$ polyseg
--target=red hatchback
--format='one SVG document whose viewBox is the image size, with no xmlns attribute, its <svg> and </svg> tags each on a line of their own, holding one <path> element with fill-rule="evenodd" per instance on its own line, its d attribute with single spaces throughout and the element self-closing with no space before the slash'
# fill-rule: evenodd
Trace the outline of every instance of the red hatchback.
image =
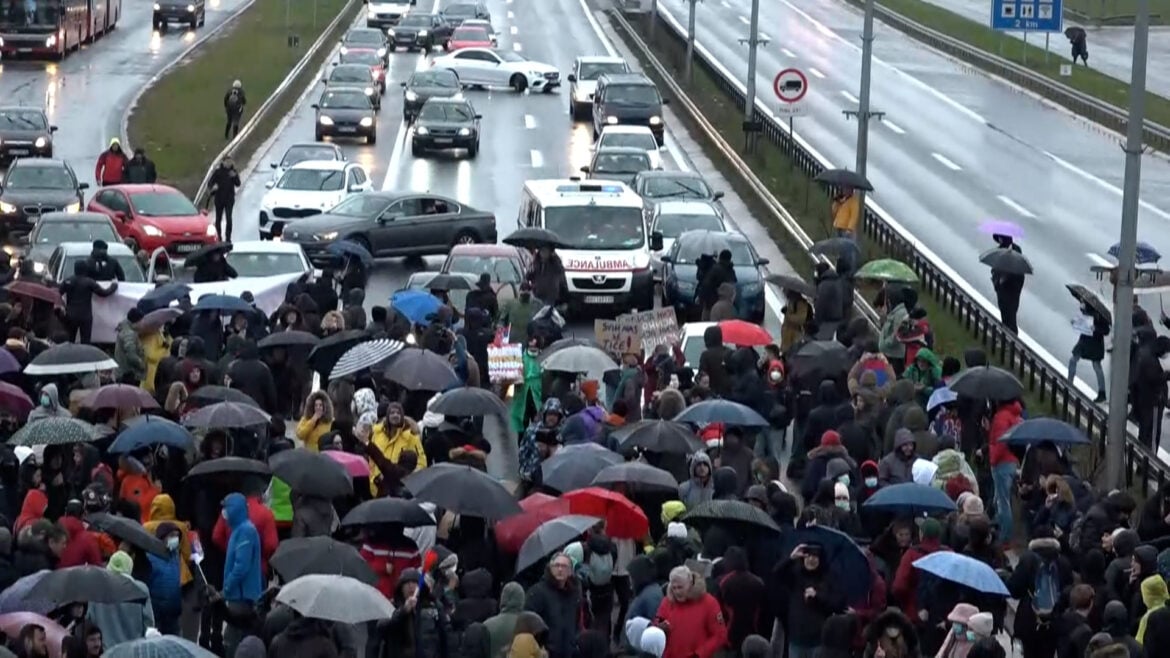
<svg viewBox="0 0 1170 658">
<path fill-rule="evenodd" d="M 104 187 L 96 192 L 87 207 L 89 211 L 102 213 L 112 218 L 118 235 L 134 249 L 144 249 L 149 253 L 160 247 L 165 247 L 168 252 L 180 255 L 196 251 L 204 246 L 218 242 L 216 231 L 205 210 L 201 211 L 179 191 L 168 186 L 153 184 L 127 184 Z"/>
<path fill-rule="evenodd" d="M 459 27 L 454 30 L 450 39 L 446 47 L 448 51 L 455 51 L 464 48 L 493 48 L 494 46 L 488 33 L 484 28 L 478 27 Z"/>
<path fill-rule="evenodd" d="M 379 92 L 384 94 L 386 90 L 386 73 L 385 60 L 377 54 L 376 49 L 362 48 L 350 48 L 340 55 L 338 64 L 364 64 L 368 65 L 378 84 Z"/>
</svg>

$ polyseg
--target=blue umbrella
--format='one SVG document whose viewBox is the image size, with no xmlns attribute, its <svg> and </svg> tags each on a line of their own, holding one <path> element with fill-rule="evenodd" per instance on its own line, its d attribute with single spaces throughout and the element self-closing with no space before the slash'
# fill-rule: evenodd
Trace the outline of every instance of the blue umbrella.
<svg viewBox="0 0 1170 658">
<path fill-rule="evenodd" d="M 186 451 L 194 450 L 195 440 L 192 434 L 181 425 L 160 416 L 139 416 L 126 423 L 127 427 L 117 437 L 108 450 L 113 454 L 130 453 L 140 448 L 157 445 L 164 445 Z"/>
<path fill-rule="evenodd" d="M 965 555 L 949 551 L 938 551 L 914 561 L 913 566 L 936 577 L 987 594 L 1009 597 L 1009 592 L 1002 579 L 992 568 L 985 563 Z"/>
<path fill-rule="evenodd" d="M 196 311 L 216 311 L 222 313 L 228 313 L 243 312 L 247 313 L 254 312 L 255 309 L 241 298 L 224 294 L 208 294 L 201 297 L 192 309 Z"/>
<path fill-rule="evenodd" d="M 1062 421 L 1051 418 L 1033 418 L 1018 424 L 1001 437 L 1000 441 L 1008 445 L 1025 446 L 1047 441 L 1052 443 L 1069 445 L 1076 444 L 1089 444 L 1089 440 L 1081 430 Z"/>
<path fill-rule="evenodd" d="M 931 486 L 914 483 L 905 483 L 882 487 L 863 504 L 863 508 L 914 515 L 924 513 L 956 511 L 957 507 L 954 502 L 942 491 Z"/>
<path fill-rule="evenodd" d="M 820 546 L 822 550 L 821 560 L 836 581 L 843 584 L 849 602 L 863 601 L 867 598 L 871 584 L 871 572 L 869 562 L 864 552 L 848 534 L 828 527 L 814 525 L 796 529 L 785 534 L 783 554 L 788 555 L 800 544 L 815 544 Z"/>
<path fill-rule="evenodd" d="M 363 266 L 368 267 L 372 265 L 374 261 L 373 255 L 363 246 L 355 242 L 348 240 L 342 240 L 330 244 L 326 249 L 327 253 L 343 259 L 350 258 L 358 258 L 361 262 Z"/>
<path fill-rule="evenodd" d="M 1151 245 L 1143 241 L 1139 241 L 1136 246 L 1136 264 L 1141 265 L 1155 263 L 1161 259 L 1161 254 Z M 1120 243 L 1117 243 L 1110 247 L 1108 254 L 1115 258 L 1119 258 L 1120 248 Z"/>
<path fill-rule="evenodd" d="M 722 423 L 735 426 L 770 428 L 770 423 L 757 412 L 751 408 L 738 403 L 722 399 L 715 399 L 698 403 L 689 407 L 673 419 L 676 422 L 703 425 L 714 423 Z"/>
<path fill-rule="evenodd" d="M 442 304 L 440 300 L 426 291 L 410 290 L 403 290 L 393 294 L 390 301 L 393 308 L 406 317 L 414 324 L 425 324 L 429 322 L 429 317 L 438 311 Z"/>
<path fill-rule="evenodd" d="M 26 599 L 28 593 L 43 577 L 52 572 L 48 570 L 42 570 L 23 577 L 19 579 L 6 589 L 0 592 L 0 614 L 4 614 L 16 612 L 31 612 L 46 615 L 59 606 L 55 602 L 36 599 Z"/>
<path fill-rule="evenodd" d="M 165 307 L 191 293 L 192 288 L 184 283 L 172 282 L 157 287 L 143 295 L 138 302 L 138 309 L 145 313 Z"/>
</svg>

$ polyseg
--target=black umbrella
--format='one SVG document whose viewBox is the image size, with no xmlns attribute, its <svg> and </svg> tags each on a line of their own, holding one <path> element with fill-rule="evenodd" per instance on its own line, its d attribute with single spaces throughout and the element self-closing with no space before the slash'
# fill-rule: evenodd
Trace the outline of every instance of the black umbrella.
<svg viewBox="0 0 1170 658">
<path fill-rule="evenodd" d="M 591 485 L 612 488 L 617 484 L 634 491 L 659 492 L 677 494 L 679 484 L 675 477 L 668 471 L 637 461 L 633 461 L 612 465 L 602 469 L 592 481 Z"/>
<path fill-rule="evenodd" d="M 541 464 L 542 484 L 551 489 L 562 492 L 568 492 L 588 487 L 596 475 L 607 466 L 623 462 L 623 457 L 592 442 L 567 446 L 559 450 Z"/>
<path fill-rule="evenodd" d="M 117 364 L 110 356 L 100 349 L 91 345 L 76 343 L 62 343 L 51 347 L 37 355 L 24 370 L 24 374 L 31 376 L 44 376 L 98 372 L 117 369 Z"/>
<path fill-rule="evenodd" d="M 799 277 L 781 274 L 773 274 L 766 277 L 766 281 L 775 285 L 784 290 L 788 290 L 799 294 L 810 299 L 815 298 L 816 292 L 815 286 Z"/>
<path fill-rule="evenodd" d="M 770 422 L 750 407 L 728 400 L 714 399 L 698 403 L 687 407 L 684 411 L 674 418 L 674 422 L 681 423 L 688 423 L 703 426 L 712 423 L 723 423 L 732 426 L 770 428 Z"/>
<path fill-rule="evenodd" d="M 435 518 L 415 501 L 398 498 L 376 498 L 362 503 L 350 510 L 341 522 L 341 526 L 355 526 L 393 524 L 398 524 L 404 527 L 418 527 L 431 526 L 436 524 Z"/>
<path fill-rule="evenodd" d="M 54 570 L 44 575 L 29 591 L 25 598 L 36 601 L 47 601 L 63 605 L 76 602 L 113 604 L 120 603 L 145 601 L 148 596 L 147 592 L 141 590 L 133 580 L 121 574 L 100 567 L 87 565 Z"/>
<path fill-rule="evenodd" d="M 455 274 L 441 273 L 432 278 L 424 285 L 427 290 L 451 291 L 454 290 L 471 290 L 471 284 L 465 276 Z"/>
<path fill-rule="evenodd" d="M 582 515 L 568 515 L 542 522 L 525 540 L 517 556 L 516 573 L 520 572 L 573 541 L 601 521 L 601 517 Z"/>
<path fill-rule="evenodd" d="M 183 424 L 189 427 L 208 429 L 232 429 L 249 428 L 267 424 L 270 419 L 269 414 L 252 405 L 230 402 L 220 402 L 196 410 L 183 419 Z"/>
<path fill-rule="evenodd" d="M 385 368 L 385 377 L 411 391 L 442 391 L 461 382 L 445 358 L 429 350 L 415 347 L 401 350 L 388 361 Z"/>
<path fill-rule="evenodd" d="M 868 191 L 873 191 L 874 187 L 865 177 L 851 170 L 845 169 L 827 169 L 818 174 L 814 179 L 816 181 L 839 187 L 846 187 Z"/>
<path fill-rule="evenodd" d="M 536 249 L 546 246 L 555 248 L 566 246 L 556 233 L 542 228 L 529 227 L 519 229 L 502 240 L 504 244 L 523 248 Z"/>
<path fill-rule="evenodd" d="M 229 242 L 219 242 L 204 247 L 188 254 L 184 258 L 183 267 L 196 267 L 215 254 L 225 255 L 233 250 L 233 244 Z"/>
<path fill-rule="evenodd" d="M 303 347 L 312 348 L 318 345 L 320 341 L 316 336 L 308 332 L 296 330 L 287 330 L 273 333 L 260 340 L 256 345 L 261 349 L 267 349 L 281 347 L 289 348 L 296 347 Z"/>
<path fill-rule="evenodd" d="M 1102 299 L 1084 286 L 1079 284 L 1066 284 L 1066 287 L 1075 299 L 1082 304 L 1087 306 L 1095 313 L 1111 324 L 1112 322 L 1112 316 L 1111 311 Z"/>
<path fill-rule="evenodd" d="M 308 356 L 308 366 L 323 377 L 327 377 L 339 359 L 351 348 L 359 343 L 374 339 L 371 335 L 364 331 L 356 330 L 344 330 L 322 340 L 312 349 Z"/>
<path fill-rule="evenodd" d="M 617 429 L 612 434 L 613 439 L 618 442 L 620 449 L 624 452 L 637 448 L 656 453 L 692 454 L 703 449 L 703 444 L 699 441 L 691 427 L 683 423 L 665 420 L 644 420 Z"/>
<path fill-rule="evenodd" d="M 281 542 L 270 559 L 270 563 L 273 569 L 286 583 L 305 575 L 331 575 L 351 577 L 370 585 L 377 585 L 378 577 L 354 546 L 323 536 L 289 538 Z"/>
<path fill-rule="evenodd" d="M 259 460 L 231 456 L 199 462 L 187 474 L 186 478 L 209 475 L 229 474 L 240 475 L 257 475 L 267 477 L 271 475 L 271 469 L 267 464 Z"/>
<path fill-rule="evenodd" d="M 13 446 L 62 445 L 91 442 L 98 437 L 96 429 L 90 424 L 80 420 L 68 417 L 47 417 L 26 424 L 9 439 L 8 443 Z"/>
<path fill-rule="evenodd" d="M 831 379 L 848 372 L 852 366 L 852 360 L 846 347 L 836 340 L 814 341 L 804 342 L 788 355 L 788 363 L 791 370 L 789 378 L 818 383 L 825 379 Z"/>
<path fill-rule="evenodd" d="M 405 478 L 402 482 L 418 501 L 433 502 L 437 506 L 453 513 L 498 520 L 517 514 L 523 511 L 512 494 L 501 483 L 482 471 L 470 467 L 443 462 L 415 472 Z"/>
<path fill-rule="evenodd" d="M 772 518 L 764 511 L 748 503 L 736 500 L 711 500 L 699 504 L 682 515 L 680 520 L 690 525 L 731 524 L 752 527 L 780 532 L 780 528 Z"/>
<path fill-rule="evenodd" d="M 192 288 L 184 283 L 170 282 L 159 286 L 145 293 L 139 300 L 137 306 L 143 313 L 148 313 L 154 310 L 167 307 L 172 303 L 190 294 Z"/>
<path fill-rule="evenodd" d="M 169 558 L 170 554 L 164 542 L 159 539 L 136 520 L 105 513 L 94 513 L 86 516 L 85 520 L 90 527 L 160 557 Z"/>
<path fill-rule="evenodd" d="M 429 407 L 430 412 L 460 417 L 494 415 L 508 417 L 511 412 L 495 392 L 477 387 L 460 387 L 446 392 L 439 396 Z"/>
<path fill-rule="evenodd" d="M 323 454 L 303 449 L 292 449 L 279 452 L 269 458 L 268 463 L 273 475 L 287 484 L 293 493 L 327 499 L 331 499 L 354 494 L 352 479 L 341 464 Z"/>
<path fill-rule="evenodd" d="M 190 402 L 199 407 L 225 402 L 230 402 L 249 405 L 260 409 L 260 404 L 241 390 L 215 385 L 205 385 L 192 392 L 189 398 Z"/>
<path fill-rule="evenodd" d="M 1080 429 L 1065 422 L 1052 418 L 1033 418 L 1017 424 L 1000 437 L 999 442 L 1014 446 L 1027 446 L 1044 442 L 1065 445 L 1087 444 L 1091 441 Z"/>
<path fill-rule="evenodd" d="M 1017 378 L 1012 373 L 994 366 L 978 366 L 961 371 L 951 382 L 949 388 L 958 395 L 967 397 L 997 401 L 1013 400 L 1022 397 L 1024 393 L 1024 388 Z"/>
<path fill-rule="evenodd" d="M 862 253 L 858 241 L 852 238 L 842 236 L 821 240 L 813 244 L 809 251 L 811 254 L 843 257 L 848 259 L 852 262 L 857 262 L 861 260 Z"/>
<path fill-rule="evenodd" d="M 1031 263 L 1021 252 L 1008 248 L 994 248 L 983 253 L 980 257 L 980 262 L 990 267 L 993 272 L 1015 275 L 1029 275 L 1034 272 Z"/>
</svg>

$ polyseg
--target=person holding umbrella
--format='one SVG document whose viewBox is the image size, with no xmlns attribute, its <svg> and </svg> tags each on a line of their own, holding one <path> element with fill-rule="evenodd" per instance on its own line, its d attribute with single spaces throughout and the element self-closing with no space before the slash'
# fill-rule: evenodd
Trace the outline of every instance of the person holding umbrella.
<svg viewBox="0 0 1170 658">
<path fill-rule="evenodd" d="M 1026 278 L 1024 274 L 1010 273 L 1005 271 L 992 268 L 992 279 L 1002 323 L 1013 332 L 1017 331 L 1017 315 L 1023 286 Z M 998 234 L 992 236 L 998 248 L 1022 253 L 1020 247 L 1016 244 L 1011 236 Z"/>
<path fill-rule="evenodd" d="M 150 593 L 153 612 L 155 616 L 155 626 L 163 634 L 180 635 L 180 619 L 183 607 L 183 597 L 181 589 L 181 577 L 183 558 L 181 554 L 182 537 L 186 534 L 175 522 L 161 522 L 155 530 L 154 535 L 166 544 L 169 555 L 165 558 L 151 553 L 147 553 L 151 568 L 148 586 Z"/>
<path fill-rule="evenodd" d="M 406 462 L 403 458 L 405 453 L 410 452 L 416 456 L 415 466 L 402 476 L 427 467 L 426 454 L 412 420 L 406 418 L 403 406 L 397 402 L 391 402 L 387 407 L 385 415 L 381 421 L 375 425 L 366 448 L 367 455 L 374 451 L 381 459 L 371 454 L 370 475 L 370 486 L 374 496 L 379 496 L 378 488 L 382 486 L 382 480 L 391 476 L 382 471 L 382 467 L 392 464 L 401 469 Z"/>
<path fill-rule="evenodd" d="M 1100 403 L 1106 401 L 1106 379 L 1102 364 L 1105 354 L 1105 338 L 1111 331 L 1110 318 L 1088 302 L 1082 301 L 1079 308 L 1080 316 L 1070 321 L 1072 325 L 1080 334 L 1071 354 L 1068 364 L 1068 381 L 1073 382 L 1078 364 L 1083 358 L 1091 363 L 1096 377 L 1097 393 L 1094 401 Z"/>
<path fill-rule="evenodd" d="M 855 239 L 860 222 L 861 215 L 860 200 L 854 189 L 846 185 L 841 185 L 834 196 L 831 205 L 833 227 L 837 236 Z"/>
<path fill-rule="evenodd" d="M 565 277 L 565 271 L 560 258 L 549 245 L 543 245 L 538 248 L 530 269 L 525 278 L 531 285 L 534 297 L 545 306 L 554 306 L 568 296 L 567 283 Z"/>
<path fill-rule="evenodd" d="M 131 575 L 134 569 L 134 561 L 127 552 L 119 551 L 112 555 L 106 567 L 107 571 L 129 579 L 143 594 L 145 600 L 120 603 L 88 603 L 86 616 L 87 620 L 102 629 L 104 641 L 108 648 L 143 637 L 148 629 L 156 626 L 149 589 L 147 585 L 137 580 Z"/>
<path fill-rule="evenodd" d="M 821 628 L 832 615 L 846 611 L 846 602 L 844 592 L 835 582 L 826 564 L 822 562 L 823 546 L 815 543 L 797 545 L 788 557 L 775 566 L 772 572 L 769 591 L 772 595 L 772 610 L 784 611 L 783 625 L 786 631 L 789 658 L 814 658 L 821 643 Z"/>
</svg>

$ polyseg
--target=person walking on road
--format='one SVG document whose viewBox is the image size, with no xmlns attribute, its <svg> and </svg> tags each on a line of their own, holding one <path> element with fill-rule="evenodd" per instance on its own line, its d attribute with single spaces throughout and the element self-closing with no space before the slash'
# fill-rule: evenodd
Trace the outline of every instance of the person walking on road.
<svg viewBox="0 0 1170 658">
<path fill-rule="evenodd" d="M 224 139 L 230 139 L 238 135 L 241 121 L 247 100 L 240 80 L 235 80 L 224 98 L 224 107 L 226 115 L 225 134 Z"/>
<path fill-rule="evenodd" d="M 1106 398 L 1106 379 L 1102 364 L 1105 354 L 1105 338 L 1111 331 L 1110 319 L 1103 316 L 1087 304 L 1082 304 L 1079 317 L 1072 320 L 1072 325 L 1080 334 L 1077 342 L 1072 351 L 1068 366 L 1068 378 L 1070 382 L 1074 379 L 1079 361 L 1083 359 L 1091 362 L 1095 373 L 1098 392 L 1094 402 L 1104 402 Z"/>
<path fill-rule="evenodd" d="M 1087 65 L 1088 54 L 1087 45 L 1087 33 L 1083 28 L 1077 27 L 1071 27 L 1066 30 L 1065 33 L 1071 44 L 1072 52 L 1072 59 L 1074 66 L 1079 58 L 1086 67 Z"/>
<path fill-rule="evenodd" d="M 225 156 L 212 176 L 210 183 L 210 189 L 215 207 L 215 221 L 217 233 L 222 241 L 231 242 L 232 234 L 232 215 L 237 189 L 242 184 L 239 175 L 230 156 Z M 226 217 L 226 228 L 223 222 Z"/>
<path fill-rule="evenodd" d="M 112 138 L 107 150 L 103 151 L 97 160 L 95 168 L 95 179 L 100 186 L 108 186 L 123 183 L 125 167 L 129 161 L 121 147 L 119 138 Z"/>
<path fill-rule="evenodd" d="M 154 162 L 147 157 L 143 148 L 135 148 L 132 157 L 125 163 L 123 174 L 123 178 L 124 182 L 132 184 L 154 184 L 157 180 L 157 174 Z"/>
<path fill-rule="evenodd" d="M 1025 275 L 1009 273 L 993 269 L 992 274 L 993 285 L 996 295 L 1002 323 L 1013 332 L 1018 332 L 1017 317 L 1022 291 L 1025 281 Z M 1018 253 L 1023 252 L 1010 236 L 1004 235 L 994 235 L 993 238 L 1000 249 L 1012 249 Z"/>
</svg>

